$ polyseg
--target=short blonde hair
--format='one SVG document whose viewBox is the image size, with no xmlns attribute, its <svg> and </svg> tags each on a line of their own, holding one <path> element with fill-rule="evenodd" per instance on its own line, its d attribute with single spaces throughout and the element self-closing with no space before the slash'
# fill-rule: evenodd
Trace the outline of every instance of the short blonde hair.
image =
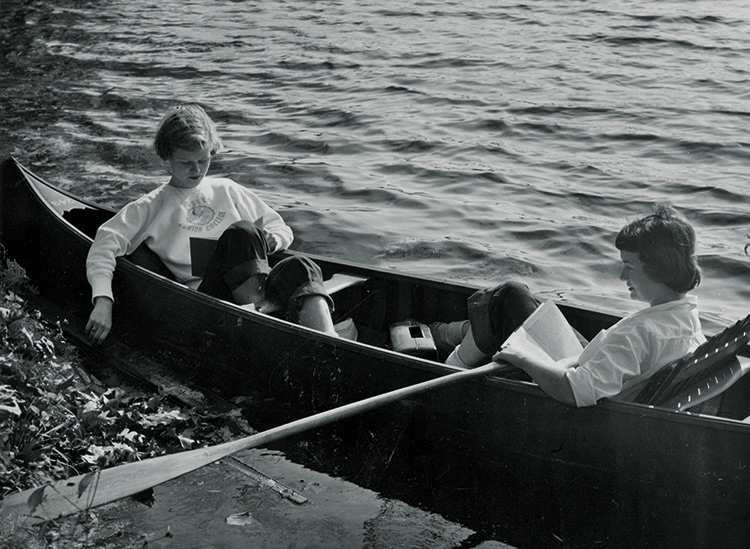
<svg viewBox="0 0 750 549">
<path fill-rule="evenodd" d="M 183 104 L 172 108 L 165 114 L 160 123 L 153 144 L 156 154 L 163 160 L 168 160 L 177 148 L 192 151 L 208 149 L 213 157 L 223 146 L 214 123 L 206 113 L 203 108 L 196 104 Z"/>
</svg>

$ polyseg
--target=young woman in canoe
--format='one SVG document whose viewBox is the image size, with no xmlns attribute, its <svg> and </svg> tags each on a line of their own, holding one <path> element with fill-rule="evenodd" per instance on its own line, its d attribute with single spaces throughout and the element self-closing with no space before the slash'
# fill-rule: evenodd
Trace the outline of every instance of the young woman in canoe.
<svg viewBox="0 0 750 549">
<path fill-rule="evenodd" d="M 466 367 L 473 367 L 487 362 L 490 356 L 521 368 L 549 395 L 567 404 L 582 407 L 596 404 L 599 399 L 618 395 L 621 399 L 638 389 L 637 385 L 668 363 L 689 353 L 706 341 L 700 325 L 696 298 L 687 294 L 699 284 L 701 277 L 695 254 L 695 232 L 684 217 L 671 207 L 661 205 L 654 213 L 632 222 L 622 228 L 615 240 L 623 265 L 620 277 L 627 285 L 631 298 L 648 303 L 649 307 L 628 316 L 609 329 L 601 332 L 586 346 L 581 354 L 558 362 L 537 357 L 517 346 L 502 347 L 506 339 L 541 304 L 524 284 L 511 282 L 475 293 L 469 300 L 469 320 L 456 323 L 435 323 L 431 327 L 438 346 L 452 351 L 445 363 Z"/>
<path fill-rule="evenodd" d="M 323 287 L 321 271 L 317 265 L 303 257 L 286 258 L 270 270 L 267 255 L 287 248 L 293 240 L 292 230 L 278 214 L 251 191 L 229 179 L 205 177 L 212 158 L 222 145 L 214 123 L 199 105 L 187 104 L 173 108 L 163 117 L 156 134 L 154 148 L 158 156 L 168 163 L 171 177 L 167 183 L 122 208 L 115 216 L 100 227 L 87 258 L 87 276 L 91 286 L 94 307 L 86 327 L 87 333 L 96 344 L 103 341 L 111 331 L 113 302 L 112 281 L 116 257 L 133 253 L 143 244 L 158 256 L 176 280 L 204 293 L 267 313 L 284 310 L 288 320 L 335 335 L 330 312 L 333 303 Z"/>
</svg>

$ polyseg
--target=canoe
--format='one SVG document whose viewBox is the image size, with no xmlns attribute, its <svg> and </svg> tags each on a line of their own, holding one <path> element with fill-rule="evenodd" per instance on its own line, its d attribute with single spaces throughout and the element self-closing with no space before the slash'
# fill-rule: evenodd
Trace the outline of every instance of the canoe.
<svg viewBox="0 0 750 549">
<path fill-rule="evenodd" d="M 555 516 L 517 516 L 519 521 L 552 523 L 560 538 L 582 536 L 589 542 L 606 538 L 719 546 L 750 541 L 750 424 L 742 420 L 750 415 L 749 376 L 743 377 L 699 411 L 607 399 L 592 407 L 574 410 L 548 397 L 532 382 L 508 368 L 508 374 L 470 381 L 403 403 L 378 416 L 373 432 L 386 421 L 401 423 L 411 450 L 399 463 L 410 468 L 411 482 L 437 494 L 423 494 L 426 501 L 450 501 L 483 517 L 515 512 L 493 495 L 506 491 L 532 515 L 536 507 Z M 111 340 L 126 339 L 182 357 L 179 362 L 204 384 L 237 394 L 260 389 L 289 404 L 288 412 L 299 417 L 457 371 L 431 357 L 394 351 L 389 327 L 415 318 L 425 323 L 466 318 L 466 300 L 477 287 L 408 276 L 393 271 L 310 255 L 321 267 L 326 278 L 345 286 L 334 293 L 337 320 L 353 318 L 360 332 L 359 341 L 336 338 L 200 294 L 139 265 L 137 258 L 119 258 L 113 284 L 117 300 Z M 9 157 L 0 167 L 0 239 L 8 255 L 24 267 L 42 296 L 63 306 L 69 324 L 83 326 L 90 310 L 90 291 L 85 274 L 85 259 L 95 231 L 113 212 L 49 184 Z M 560 303 L 560 308 L 572 325 L 588 338 L 617 321 L 616 315 Z M 441 486 L 453 474 L 472 484 L 459 494 Z"/>
</svg>

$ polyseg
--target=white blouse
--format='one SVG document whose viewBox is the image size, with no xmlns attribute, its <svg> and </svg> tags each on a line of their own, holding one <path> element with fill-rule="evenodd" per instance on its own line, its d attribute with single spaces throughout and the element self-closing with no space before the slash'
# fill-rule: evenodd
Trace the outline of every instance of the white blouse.
<svg viewBox="0 0 750 549">
<path fill-rule="evenodd" d="M 600 398 L 617 396 L 621 400 L 630 396 L 630 390 L 655 373 L 664 365 L 693 351 L 706 340 L 701 327 L 698 313 L 697 300 L 693 295 L 681 299 L 650 307 L 629 315 L 610 328 L 602 331 L 585 347 L 579 359 L 579 365 L 568 370 L 565 375 L 570 383 L 578 407 L 594 405 Z"/>
</svg>

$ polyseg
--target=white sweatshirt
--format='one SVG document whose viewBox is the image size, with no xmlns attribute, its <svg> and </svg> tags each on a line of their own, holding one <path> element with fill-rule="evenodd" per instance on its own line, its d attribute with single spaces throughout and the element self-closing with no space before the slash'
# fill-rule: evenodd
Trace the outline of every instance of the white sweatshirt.
<svg viewBox="0 0 750 549">
<path fill-rule="evenodd" d="M 292 243 L 293 233 L 280 216 L 253 192 L 229 179 L 205 177 L 194 189 L 183 189 L 166 184 L 126 205 L 111 219 L 99 228 L 87 259 L 87 276 L 92 289 L 92 297 L 105 296 L 113 299 L 112 280 L 117 257 L 131 253 L 144 241 L 162 260 L 178 281 L 196 289 L 202 280 L 191 273 L 190 237 L 215 240 L 232 224 L 241 220 L 253 222 L 267 233 L 274 234 L 281 244 L 273 252 L 286 248 Z"/>
</svg>

